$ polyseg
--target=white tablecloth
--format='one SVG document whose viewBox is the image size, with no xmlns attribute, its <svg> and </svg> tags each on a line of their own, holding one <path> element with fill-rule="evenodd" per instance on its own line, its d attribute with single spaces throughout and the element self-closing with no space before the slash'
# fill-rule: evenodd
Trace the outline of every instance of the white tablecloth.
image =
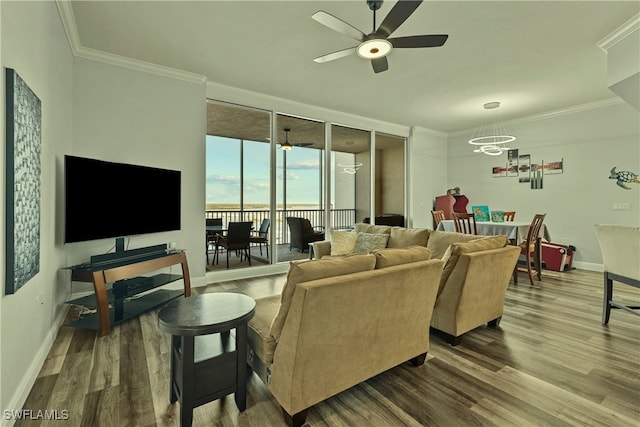
<svg viewBox="0 0 640 427">
<path fill-rule="evenodd" d="M 526 239 L 531 222 L 514 222 L 476 222 L 477 231 L 479 235 L 505 235 L 509 239 L 515 240 L 516 244 L 519 244 Z M 455 225 L 453 220 L 442 220 L 436 230 L 443 231 L 455 231 Z M 545 225 L 543 223 L 540 233 L 540 237 L 544 238 L 545 240 L 550 241 L 549 233 Z"/>
</svg>

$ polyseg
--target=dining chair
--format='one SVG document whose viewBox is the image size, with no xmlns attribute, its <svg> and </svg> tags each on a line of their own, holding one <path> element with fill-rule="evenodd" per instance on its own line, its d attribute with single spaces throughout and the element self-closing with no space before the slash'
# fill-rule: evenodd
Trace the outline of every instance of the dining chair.
<svg viewBox="0 0 640 427">
<path fill-rule="evenodd" d="M 216 232 L 207 230 L 205 232 L 205 251 L 208 265 L 209 261 L 209 255 L 213 249 L 215 250 L 214 246 L 216 243 Z M 206 226 L 222 226 L 222 218 L 206 218 L 205 221 Z"/>
<path fill-rule="evenodd" d="M 507 222 L 513 222 L 515 217 L 515 211 L 505 211 L 503 212 L 504 216 L 504 221 Z"/>
<path fill-rule="evenodd" d="M 250 242 L 254 244 L 258 244 L 260 249 L 260 255 L 262 255 L 262 245 L 265 245 L 267 259 L 269 256 L 269 247 L 268 232 L 270 225 L 270 219 L 266 218 L 262 220 L 259 230 L 257 232 L 257 236 L 255 233 L 250 238 Z"/>
<path fill-rule="evenodd" d="M 445 220 L 445 214 L 444 210 L 433 210 L 431 211 L 433 222 L 433 230 L 436 230 L 441 221 Z"/>
<path fill-rule="evenodd" d="M 546 214 L 535 214 L 528 231 L 526 240 L 520 243 L 521 253 L 525 259 L 525 267 L 520 267 L 517 263 L 513 275 L 514 284 L 517 284 L 518 272 L 527 272 L 531 286 L 534 286 L 533 277 L 534 270 L 538 279 L 541 282 L 541 242 L 540 233 Z M 532 262 L 533 261 L 534 266 L 532 269 Z"/>
<path fill-rule="evenodd" d="M 460 213 L 454 212 L 453 216 L 456 232 L 468 234 L 472 234 L 477 235 L 477 231 L 475 218 L 472 213 Z"/>
<path fill-rule="evenodd" d="M 229 267 L 229 251 L 234 250 L 240 252 L 240 262 L 245 256 L 251 266 L 250 245 L 250 235 L 253 224 L 253 222 L 249 221 L 247 222 L 229 222 L 227 231 L 225 235 L 217 235 L 216 244 L 216 248 L 214 256 L 214 262 L 218 264 L 219 258 L 219 252 L 218 248 L 222 247 L 226 249 L 227 270 Z"/>
</svg>

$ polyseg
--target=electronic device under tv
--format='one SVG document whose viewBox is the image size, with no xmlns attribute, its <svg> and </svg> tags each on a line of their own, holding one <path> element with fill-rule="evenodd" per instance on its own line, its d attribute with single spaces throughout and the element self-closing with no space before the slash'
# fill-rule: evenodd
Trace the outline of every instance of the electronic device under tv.
<svg viewBox="0 0 640 427">
<path fill-rule="evenodd" d="M 65 243 L 77 242 L 110 238 L 116 238 L 116 251 L 124 250 L 123 237 L 152 233 L 179 230 L 181 226 L 181 175 L 180 171 L 124 163 L 111 162 L 88 158 L 65 155 L 64 165 L 65 213 Z"/>
</svg>

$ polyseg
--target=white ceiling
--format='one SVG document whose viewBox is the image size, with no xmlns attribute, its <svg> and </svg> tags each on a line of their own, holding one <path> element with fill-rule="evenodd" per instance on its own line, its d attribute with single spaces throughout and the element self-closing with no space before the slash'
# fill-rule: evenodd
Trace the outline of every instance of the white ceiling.
<svg viewBox="0 0 640 427">
<path fill-rule="evenodd" d="M 445 132 L 474 128 L 488 114 L 481 105 L 491 101 L 501 101 L 498 118 L 505 120 L 538 114 L 615 97 L 606 85 L 606 54 L 596 44 L 640 11 L 640 1 L 425 1 L 393 35 L 449 34 L 448 42 L 441 48 L 396 49 L 388 56 L 389 70 L 375 75 L 369 62 L 353 55 L 324 64 L 312 62 L 314 57 L 353 46 L 358 43 L 313 21 L 310 15 L 321 9 L 368 33 L 372 31 L 373 17 L 364 0 L 340 1 L 81 1 L 72 3 L 81 46 L 207 76 L 210 81 L 322 107 L 408 126 L 417 126 Z M 395 2 L 386 0 L 378 13 L 377 26 Z"/>
</svg>

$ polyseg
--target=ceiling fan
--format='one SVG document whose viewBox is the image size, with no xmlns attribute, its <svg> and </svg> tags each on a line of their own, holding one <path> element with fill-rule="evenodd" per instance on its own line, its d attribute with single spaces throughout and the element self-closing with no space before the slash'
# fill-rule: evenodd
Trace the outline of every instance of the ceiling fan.
<svg viewBox="0 0 640 427">
<path fill-rule="evenodd" d="M 312 143 L 300 143 L 292 144 L 288 141 L 288 137 L 289 133 L 292 130 L 289 128 L 282 128 L 285 133 L 285 142 L 281 143 L 281 149 L 284 151 L 290 151 L 294 146 L 301 147 L 306 147 L 311 146 L 314 144 Z"/>
<path fill-rule="evenodd" d="M 312 19 L 325 26 L 360 42 L 358 46 L 334 52 L 314 58 L 315 62 L 322 63 L 341 58 L 355 53 L 362 58 L 371 60 L 372 66 L 375 73 L 379 73 L 388 70 L 388 62 L 386 56 L 395 48 L 410 48 L 441 47 L 446 41 L 449 35 L 422 35 L 388 38 L 415 10 L 423 1 L 412 1 L 398 0 L 376 30 L 376 12 L 381 6 L 384 0 L 366 0 L 367 5 L 373 12 L 373 32 L 366 34 L 342 20 L 324 11 L 319 11 L 312 15 Z"/>
</svg>

